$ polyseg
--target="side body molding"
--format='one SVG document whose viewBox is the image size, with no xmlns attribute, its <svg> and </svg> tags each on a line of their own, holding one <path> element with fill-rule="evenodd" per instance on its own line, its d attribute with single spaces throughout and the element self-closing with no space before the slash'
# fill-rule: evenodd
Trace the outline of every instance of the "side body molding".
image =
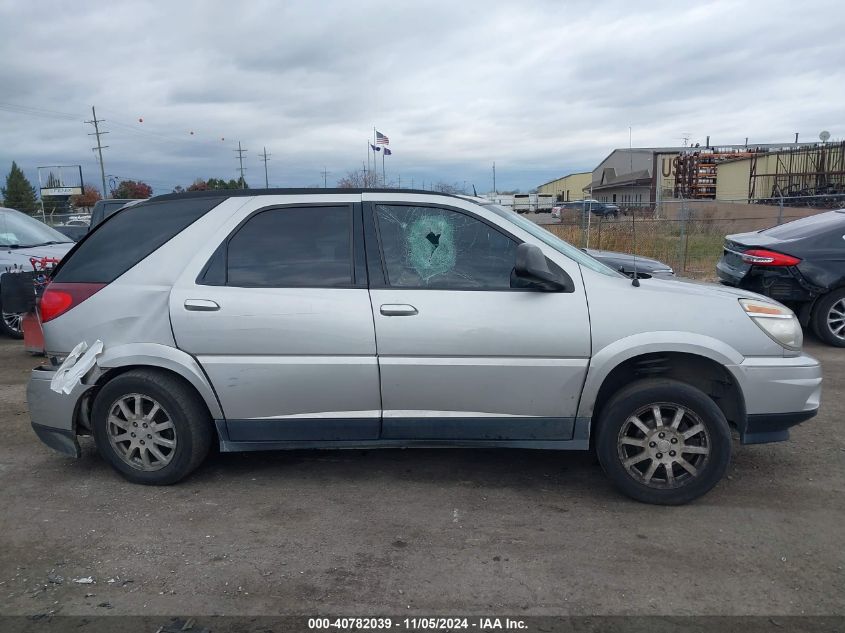
<svg viewBox="0 0 845 633">
<path fill-rule="evenodd" d="M 590 418 L 593 414 L 598 393 L 604 381 L 611 372 L 624 361 L 644 354 L 655 353 L 686 353 L 708 358 L 724 366 L 737 380 L 740 390 L 744 392 L 742 378 L 734 368 L 745 359 L 739 352 L 723 342 L 709 336 L 679 331 L 657 331 L 640 333 L 617 340 L 595 352 L 590 362 L 578 409 L 578 418 Z"/>
<path fill-rule="evenodd" d="M 203 399 L 214 419 L 222 419 L 224 415 L 216 394 L 202 369 L 194 357 L 174 347 L 153 343 L 132 343 L 110 347 L 106 347 L 98 359 L 98 366 L 103 369 L 110 369 L 137 365 L 142 366 L 158 367 L 172 371 L 183 377 L 195 387 Z"/>
</svg>

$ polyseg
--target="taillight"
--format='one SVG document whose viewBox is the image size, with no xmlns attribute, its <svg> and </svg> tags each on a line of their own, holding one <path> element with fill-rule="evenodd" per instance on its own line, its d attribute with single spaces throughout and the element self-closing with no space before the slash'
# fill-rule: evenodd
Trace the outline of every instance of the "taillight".
<svg viewBox="0 0 845 633">
<path fill-rule="evenodd" d="M 63 314 L 103 288 L 107 284 L 95 283 L 50 283 L 46 288 L 40 300 L 40 315 L 43 324 Z"/>
<path fill-rule="evenodd" d="M 744 263 L 760 266 L 793 266 L 800 263 L 801 259 L 788 255 L 763 249 L 751 249 L 741 254 L 741 258 Z"/>
</svg>

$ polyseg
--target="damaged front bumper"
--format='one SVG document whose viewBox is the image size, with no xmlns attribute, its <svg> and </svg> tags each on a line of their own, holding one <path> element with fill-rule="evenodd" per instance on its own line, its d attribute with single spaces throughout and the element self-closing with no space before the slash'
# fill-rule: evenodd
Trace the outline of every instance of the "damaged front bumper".
<svg viewBox="0 0 845 633">
<path fill-rule="evenodd" d="M 27 389 L 27 399 L 33 430 L 42 442 L 57 451 L 78 458 L 81 452 L 77 439 L 77 430 L 76 426 L 78 409 L 84 395 L 93 386 L 78 380 L 69 393 L 60 393 L 51 389 L 51 382 L 58 371 L 55 367 L 41 366 L 32 370 L 31 376 Z"/>
</svg>

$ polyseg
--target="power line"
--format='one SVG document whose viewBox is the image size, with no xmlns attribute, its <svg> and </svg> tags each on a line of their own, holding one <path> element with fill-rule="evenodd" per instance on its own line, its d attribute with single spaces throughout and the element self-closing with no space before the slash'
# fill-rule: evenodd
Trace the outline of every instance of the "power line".
<svg viewBox="0 0 845 633">
<path fill-rule="evenodd" d="M 265 188 L 269 188 L 268 169 L 267 162 L 272 154 L 267 154 L 266 147 L 263 148 L 263 154 L 259 156 L 264 161 L 265 181 Z"/>
<path fill-rule="evenodd" d="M 241 148 L 241 143 L 239 140 L 238 145 L 238 150 L 232 150 L 238 154 L 241 185 L 241 188 L 245 188 L 245 182 L 244 173 L 245 169 L 243 165 L 243 155 L 249 150 Z"/>
<path fill-rule="evenodd" d="M 93 120 L 84 122 L 94 126 L 95 132 L 87 135 L 95 135 L 97 140 L 97 145 L 94 149 L 98 152 L 102 183 L 103 191 L 103 197 L 107 198 L 106 182 L 104 166 L 102 154 L 102 149 L 109 147 L 107 146 L 101 146 L 100 134 L 106 134 L 109 132 L 100 132 L 99 127 L 99 123 L 104 122 L 104 120 L 98 120 L 96 114 L 95 107 L 92 105 L 92 110 Z"/>
<path fill-rule="evenodd" d="M 44 118 L 51 118 L 55 119 L 79 121 L 79 117 L 72 114 L 28 106 L 23 106 L 7 103 L 0 103 L 0 110 L 15 113 Z"/>
</svg>

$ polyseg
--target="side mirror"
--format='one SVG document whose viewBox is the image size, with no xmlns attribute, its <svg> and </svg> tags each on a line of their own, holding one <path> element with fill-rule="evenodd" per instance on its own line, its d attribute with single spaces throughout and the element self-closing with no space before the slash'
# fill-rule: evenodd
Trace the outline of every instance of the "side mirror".
<svg viewBox="0 0 845 633">
<path fill-rule="evenodd" d="M 511 276 L 511 288 L 534 288 L 549 292 L 574 292 L 574 284 L 570 276 L 564 271 L 555 266 L 556 270 L 550 270 L 549 263 L 538 246 L 525 243 L 518 245 L 516 253 L 516 261 Z"/>
</svg>

